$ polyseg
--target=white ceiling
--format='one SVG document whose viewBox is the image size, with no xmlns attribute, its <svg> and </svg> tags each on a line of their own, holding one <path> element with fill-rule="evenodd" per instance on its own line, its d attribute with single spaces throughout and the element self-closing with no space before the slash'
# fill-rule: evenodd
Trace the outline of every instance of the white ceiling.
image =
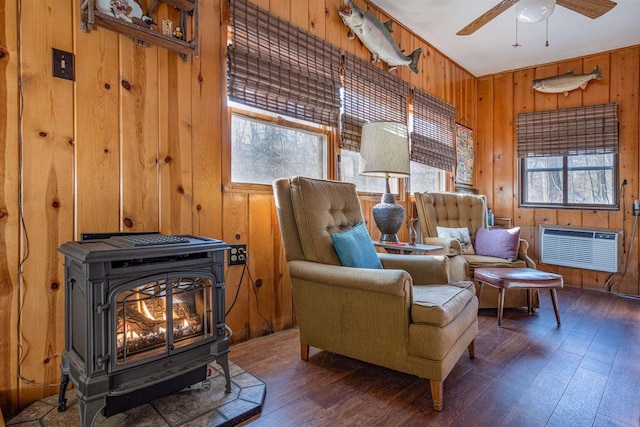
<svg viewBox="0 0 640 427">
<path fill-rule="evenodd" d="M 512 46 L 516 39 L 516 29 L 515 6 L 509 9 L 470 36 L 456 36 L 458 31 L 497 4 L 501 0 L 370 0 L 376 5 L 474 75 L 479 76 L 567 59 L 634 45 L 640 44 L 640 0 L 615 0 L 618 4 L 606 14 L 594 20 L 557 5 L 549 20 L 549 47 L 545 47 L 546 33 L 546 22 L 531 24 L 518 23 L 518 42 L 521 46 L 516 48 Z"/>
</svg>

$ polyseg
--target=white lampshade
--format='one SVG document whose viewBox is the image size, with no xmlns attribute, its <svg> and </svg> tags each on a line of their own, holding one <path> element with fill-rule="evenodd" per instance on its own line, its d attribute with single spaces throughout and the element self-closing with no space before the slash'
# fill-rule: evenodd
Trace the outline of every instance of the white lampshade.
<svg viewBox="0 0 640 427">
<path fill-rule="evenodd" d="M 364 176 L 406 178 L 410 175 L 410 166 L 408 133 L 406 125 L 398 122 L 378 121 L 364 124 L 362 128 L 360 154 L 359 174 Z"/>
<path fill-rule="evenodd" d="M 516 14 L 518 21 L 525 23 L 536 23 L 548 18 L 553 13 L 556 2 L 555 0 L 519 0 L 516 4 Z"/>
</svg>

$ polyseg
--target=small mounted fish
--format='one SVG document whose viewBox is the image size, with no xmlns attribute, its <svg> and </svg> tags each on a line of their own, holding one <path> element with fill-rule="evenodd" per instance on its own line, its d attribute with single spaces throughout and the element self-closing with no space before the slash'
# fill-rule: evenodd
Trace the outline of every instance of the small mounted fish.
<svg viewBox="0 0 640 427">
<path fill-rule="evenodd" d="M 382 60 L 390 66 L 389 71 L 400 65 L 407 65 L 414 73 L 418 73 L 417 63 L 423 48 L 418 48 L 408 56 L 404 55 L 391 36 L 391 20 L 383 24 L 376 18 L 370 14 L 362 10 L 351 0 L 344 0 L 344 6 L 340 8 L 339 13 L 344 24 L 350 28 L 349 34 L 351 39 L 354 35 L 358 37 L 366 48 L 371 52 L 371 62 Z"/>
<path fill-rule="evenodd" d="M 585 89 L 589 80 L 602 80 L 602 75 L 597 65 L 592 72 L 588 74 L 574 74 L 571 72 L 567 72 L 566 74 L 557 76 L 540 79 L 534 79 L 532 88 L 540 92 L 547 93 L 563 93 L 565 97 L 568 96 L 569 92 L 578 88 Z"/>
</svg>

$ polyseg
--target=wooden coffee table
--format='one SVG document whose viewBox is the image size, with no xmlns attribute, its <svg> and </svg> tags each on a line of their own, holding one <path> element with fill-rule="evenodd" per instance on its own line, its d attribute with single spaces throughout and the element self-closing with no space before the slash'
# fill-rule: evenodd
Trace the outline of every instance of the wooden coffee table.
<svg viewBox="0 0 640 427">
<path fill-rule="evenodd" d="M 558 307 L 556 290 L 563 288 L 563 279 L 561 275 L 550 273 L 529 268 L 479 268 L 474 271 L 474 278 L 480 283 L 479 300 L 481 296 L 483 285 L 486 284 L 498 288 L 499 292 L 498 301 L 498 326 L 501 326 L 504 303 L 504 294 L 506 289 L 526 289 L 527 293 L 527 300 L 529 313 L 533 313 L 531 290 L 540 289 L 549 289 L 557 322 L 559 328 L 561 324 Z"/>
</svg>

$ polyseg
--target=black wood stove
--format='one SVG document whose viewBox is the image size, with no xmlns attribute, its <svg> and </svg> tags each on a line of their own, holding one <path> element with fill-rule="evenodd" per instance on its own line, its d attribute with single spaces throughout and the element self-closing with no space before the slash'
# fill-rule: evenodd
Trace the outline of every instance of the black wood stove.
<svg viewBox="0 0 640 427">
<path fill-rule="evenodd" d="M 58 250 L 65 255 L 66 295 L 65 344 L 61 365 L 62 375 L 58 411 L 66 410 L 65 392 L 70 378 L 77 391 L 81 426 L 92 426 L 100 410 L 107 417 L 179 390 L 206 378 L 207 364 L 215 360 L 225 371 L 227 392 L 231 391 L 227 355 L 229 348 L 225 322 L 224 276 L 224 251 L 229 247 L 222 241 L 196 236 L 173 236 L 154 233 L 137 235 L 117 234 L 107 238 L 64 243 Z"/>
</svg>

